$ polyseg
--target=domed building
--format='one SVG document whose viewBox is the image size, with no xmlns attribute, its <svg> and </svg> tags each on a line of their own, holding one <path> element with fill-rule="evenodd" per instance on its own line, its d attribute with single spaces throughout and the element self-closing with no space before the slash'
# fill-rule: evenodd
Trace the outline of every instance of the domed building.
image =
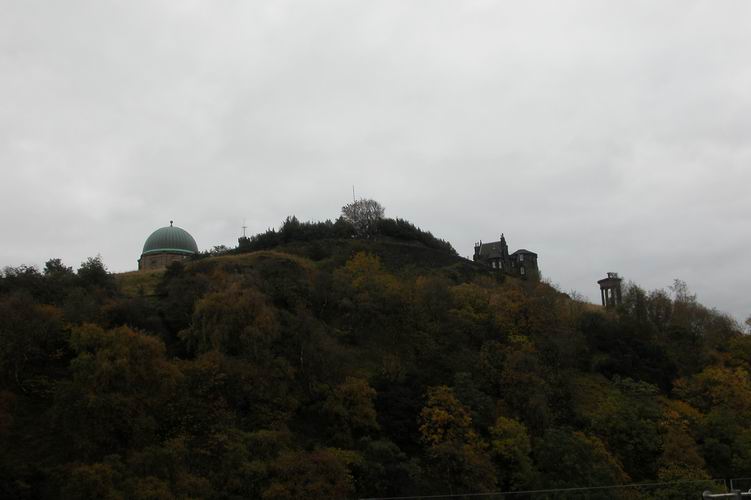
<svg viewBox="0 0 751 500">
<path fill-rule="evenodd" d="M 181 228 L 173 226 L 173 221 L 170 221 L 170 225 L 156 230 L 146 239 L 140 259 L 138 261 L 138 270 L 148 270 L 164 268 L 173 262 L 182 261 L 189 258 L 198 252 L 198 248 L 195 240 L 188 232 Z"/>
</svg>

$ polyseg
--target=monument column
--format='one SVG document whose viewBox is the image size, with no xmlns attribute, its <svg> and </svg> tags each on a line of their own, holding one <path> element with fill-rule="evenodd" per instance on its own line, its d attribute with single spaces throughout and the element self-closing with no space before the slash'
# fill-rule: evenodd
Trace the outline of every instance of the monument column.
<svg viewBox="0 0 751 500">
<path fill-rule="evenodd" d="M 621 284 L 622 280 L 616 272 L 608 272 L 607 277 L 598 281 L 601 289 L 602 307 L 609 308 L 619 306 L 622 302 Z"/>
</svg>

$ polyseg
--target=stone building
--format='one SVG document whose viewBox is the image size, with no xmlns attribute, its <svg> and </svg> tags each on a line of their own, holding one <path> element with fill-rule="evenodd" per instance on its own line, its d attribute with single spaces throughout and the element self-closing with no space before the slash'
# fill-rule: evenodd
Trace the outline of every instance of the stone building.
<svg viewBox="0 0 751 500">
<path fill-rule="evenodd" d="M 539 279 L 539 270 L 537 260 L 537 254 L 525 249 L 521 249 L 509 254 L 508 247 L 504 235 L 501 234 L 500 240 L 495 242 L 485 243 L 481 241 L 475 244 L 473 260 L 487 265 L 493 269 L 497 270 L 506 274 L 520 277 L 524 279 Z"/>
<path fill-rule="evenodd" d="M 174 262 L 186 260 L 198 252 L 197 244 L 194 239 L 188 232 L 181 228 L 173 226 L 173 221 L 170 221 L 170 225 L 165 227 L 159 228 L 150 235 L 145 242 L 141 256 L 138 261 L 138 270 L 148 270 L 164 268 Z"/>
<path fill-rule="evenodd" d="M 608 272 L 607 277 L 598 281 L 600 286 L 602 305 L 607 308 L 612 308 L 620 306 L 622 302 L 622 293 L 621 286 L 622 278 L 619 277 L 618 273 L 612 272 Z"/>
</svg>

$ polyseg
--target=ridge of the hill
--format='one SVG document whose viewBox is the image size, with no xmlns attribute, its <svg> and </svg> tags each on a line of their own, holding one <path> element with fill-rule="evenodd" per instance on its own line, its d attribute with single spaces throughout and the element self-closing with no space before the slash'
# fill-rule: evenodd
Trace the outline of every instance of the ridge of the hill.
<svg viewBox="0 0 751 500">
<path fill-rule="evenodd" d="M 377 256 L 385 269 L 400 275 L 433 274 L 437 273 L 455 282 L 468 281 L 475 277 L 484 276 L 495 276 L 501 279 L 516 279 L 495 273 L 486 266 L 469 260 L 447 251 L 428 247 L 416 241 L 405 241 L 389 238 L 381 238 L 369 240 L 348 238 L 343 240 L 334 238 L 311 241 L 297 241 L 277 245 L 268 249 L 248 252 L 228 251 L 217 255 L 207 254 L 191 262 L 184 262 L 187 267 L 196 266 L 200 268 L 218 263 L 225 265 L 232 262 L 239 263 L 252 261 L 262 257 L 274 256 L 291 258 L 295 256 L 307 260 L 309 265 L 322 270 L 331 270 L 341 266 L 356 253 L 363 252 Z M 115 274 L 123 292 L 132 295 L 139 294 L 139 287 L 153 292 L 165 269 L 149 271 L 135 271 Z"/>
</svg>

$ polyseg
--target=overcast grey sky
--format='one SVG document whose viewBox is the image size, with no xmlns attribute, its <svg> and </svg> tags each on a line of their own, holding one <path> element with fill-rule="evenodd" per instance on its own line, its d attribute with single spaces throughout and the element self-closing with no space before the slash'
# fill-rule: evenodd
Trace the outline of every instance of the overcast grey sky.
<svg viewBox="0 0 751 500">
<path fill-rule="evenodd" d="M 147 234 L 171 220 L 194 235 L 201 249 L 236 242 L 244 217 L 251 233 L 263 231 L 292 213 L 302 220 L 336 219 L 354 184 L 359 194 L 382 202 L 389 216 L 405 218 L 451 242 L 462 255 L 470 255 L 475 240 L 492 241 L 504 231 L 512 250 L 523 247 L 538 252 L 543 275 L 566 291 L 574 289 L 599 302 L 596 280 L 613 270 L 649 289 L 667 287 L 675 277 L 685 280 L 704 303 L 744 319 L 749 313 L 751 176 L 751 1 L 467 1 L 217 1 L 0 0 L 0 236 L 0 265 L 41 264 L 54 256 L 75 267 L 85 258 L 100 253 L 111 271 L 133 270 Z"/>
</svg>

